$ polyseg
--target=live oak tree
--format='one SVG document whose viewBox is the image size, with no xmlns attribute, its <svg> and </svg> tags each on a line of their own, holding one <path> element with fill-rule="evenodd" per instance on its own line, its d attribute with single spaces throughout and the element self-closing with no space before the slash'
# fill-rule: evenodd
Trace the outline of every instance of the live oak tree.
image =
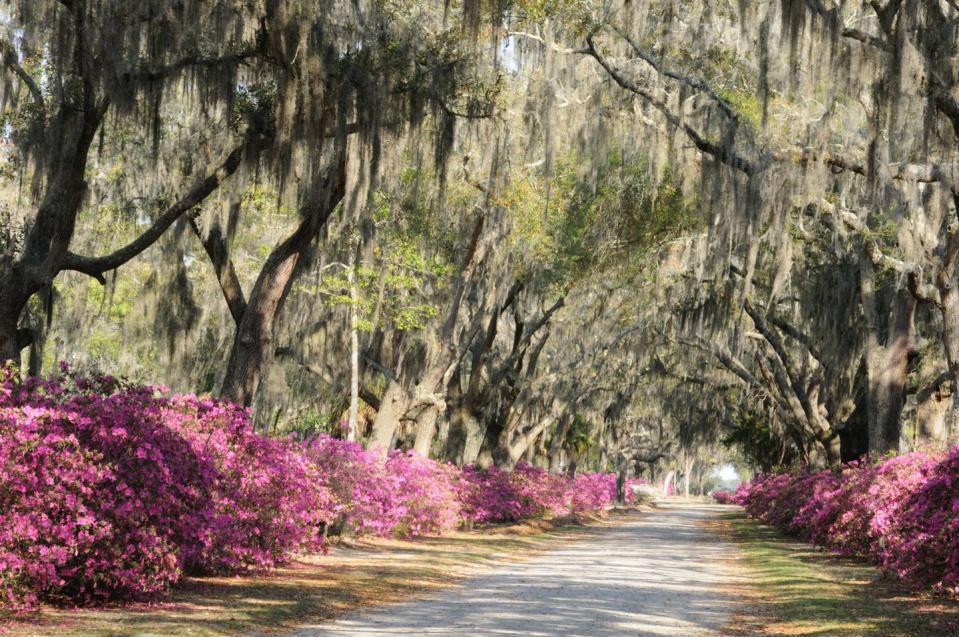
<svg viewBox="0 0 959 637">
<path fill-rule="evenodd" d="M 0 239 L 0 359 L 17 359 L 27 345 L 34 372 L 63 355 L 253 405 L 261 428 L 329 429 L 347 410 L 364 445 L 409 449 L 458 462 L 509 466 L 522 460 L 564 471 L 597 468 L 683 476 L 693 487 L 713 463 L 736 456 L 763 470 L 791 464 L 825 465 L 954 435 L 959 374 L 959 275 L 957 45 L 959 10 L 951 0 L 733 2 L 612 0 L 418 2 L 189 1 L 10 0 L 2 4 L 3 221 Z"/>
<path fill-rule="evenodd" d="M 470 1 L 455 18 L 428 5 L 343 3 L 321 9 L 308 2 L 139 3 L 54 1 L 5 3 L 9 35 L 2 44 L 6 77 L 2 101 L 5 119 L 12 125 L 13 157 L 31 194 L 6 225 L 0 285 L 5 303 L 0 325 L 0 359 L 15 359 L 35 335 L 20 326 L 30 297 L 50 288 L 59 271 L 76 270 L 100 279 L 152 245 L 169 227 L 204 201 L 246 162 L 256 177 L 273 181 L 284 200 L 294 202 L 300 218 L 296 227 L 270 254 L 246 299 L 228 270 L 219 226 L 203 239 L 238 327 L 220 393 L 249 405 L 272 346 L 272 326 L 301 260 L 347 192 L 347 155 L 352 152 L 366 165 L 357 173 L 367 179 L 376 173 L 382 141 L 399 127 L 418 127 L 427 113 L 436 113 L 435 146 L 442 156 L 458 116 L 478 116 L 483 105 L 458 89 L 465 80 L 482 89 L 485 80 L 460 68 L 468 61 L 482 6 Z M 131 130 L 152 146 L 153 171 L 124 175 L 127 183 L 111 184 L 111 198 L 153 182 L 171 190 L 171 177 L 181 165 L 195 184 L 171 200 L 153 205 L 157 192 L 138 192 L 130 213 L 150 217 L 149 227 L 127 244 L 103 256 L 78 255 L 69 250 L 79 216 L 92 197 L 86 174 L 112 157 L 90 157 L 93 143 L 119 157 L 129 151 L 118 138 Z M 210 161 L 190 137 L 163 141 L 169 127 L 179 125 L 221 150 L 219 161 Z M 362 184 L 354 183 L 353 199 L 361 196 Z"/>
<path fill-rule="evenodd" d="M 833 230 L 842 264 L 850 243 L 856 252 L 860 322 L 870 449 L 877 454 L 899 446 L 901 416 L 916 344 L 914 322 L 917 299 L 942 309 L 942 351 L 951 360 L 947 289 L 951 289 L 950 242 L 955 211 L 955 83 L 956 7 L 947 2 L 891 2 L 856 3 L 794 2 L 748 6 L 729 3 L 684 3 L 682 10 L 670 3 L 558 3 L 552 23 L 528 16 L 533 30 L 516 33 L 528 46 L 572 58 L 586 56 L 625 94 L 635 99 L 631 118 L 661 141 L 668 159 L 686 175 L 699 175 L 705 206 L 715 219 L 702 249 L 709 276 L 730 277 L 730 264 L 741 267 L 737 294 L 718 306 L 711 324 L 735 340 L 746 338 L 739 318 L 745 311 L 767 350 L 758 368 L 768 380 L 752 377 L 785 404 L 797 422 L 805 422 L 806 439 L 834 445 L 836 428 L 847 415 L 836 405 L 831 413 L 819 400 L 825 388 L 817 377 L 802 378 L 790 349 L 803 350 L 799 363 L 815 351 L 847 362 L 851 350 L 832 350 L 795 326 L 771 325 L 772 302 L 789 292 L 794 256 L 808 231 L 820 223 Z M 757 270 L 764 261 L 770 263 L 773 284 L 767 306 L 759 309 L 753 300 Z M 890 223 L 898 230 L 892 243 L 876 240 Z M 849 313 L 850 307 L 821 303 L 819 312 Z M 899 274 L 890 290 L 884 270 Z M 839 460 L 836 449 L 829 452 L 831 463 Z"/>
</svg>

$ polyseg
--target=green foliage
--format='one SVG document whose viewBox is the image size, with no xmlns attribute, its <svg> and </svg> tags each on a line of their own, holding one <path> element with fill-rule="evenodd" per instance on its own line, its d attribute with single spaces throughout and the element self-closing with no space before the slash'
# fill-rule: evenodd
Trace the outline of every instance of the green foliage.
<svg viewBox="0 0 959 637">
<path fill-rule="evenodd" d="M 546 288 L 565 289 L 582 280 L 593 267 L 623 259 L 625 250 L 636 256 L 654 250 L 663 242 L 699 227 L 703 222 L 694 202 L 684 194 L 681 181 L 667 168 L 657 182 L 650 173 L 648 162 L 624 158 L 620 151 L 614 150 L 599 175 L 582 175 L 579 154 L 570 153 L 559 160 L 552 176 L 525 170 L 513 175 L 507 187 L 496 199 L 496 203 L 508 211 L 511 221 L 510 244 L 519 276 L 538 279 Z"/>
<path fill-rule="evenodd" d="M 768 416 L 745 407 L 734 414 L 732 428 L 722 440 L 724 446 L 738 451 L 743 454 L 750 467 L 763 472 L 767 472 L 790 465 L 794 454 L 784 444 L 779 435 L 770 428 L 770 420 Z"/>
<path fill-rule="evenodd" d="M 612 241 L 611 249 L 626 248 L 641 253 L 655 249 L 663 242 L 694 230 L 702 225 L 703 220 L 696 204 L 684 194 L 681 179 L 667 167 L 657 181 L 651 173 L 648 164 L 642 160 L 623 160 L 614 154 L 607 170 L 596 180 L 595 190 L 581 190 L 578 203 L 588 209 L 589 227 L 609 227 Z"/>
<path fill-rule="evenodd" d="M 550 20 L 564 25 L 569 29 L 571 37 L 581 38 L 593 30 L 601 22 L 601 14 L 597 13 L 596 4 L 587 0 L 516 0 L 513 4 L 513 8 L 516 12 L 516 25 L 522 27 L 528 24 L 538 24 L 545 20 Z"/>
<path fill-rule="evenodd" d="M 321 296 L 326 306 L 352 306 L 357 315 L 357 329 L 368 332 L 378 328 L 406 331 L 423 329 L 438 313 L 435 297 L 431 296 L 442 289 L 454 269 L 443 252 L 432 252 L 429 239 L 433 232 L 429 215 L 409 198 L 398 197 L 379 191 L 373 198 L 371 214 L 377 235 L 367 262 L 351 263 L 349 259 L 328 265 L 318 285 L 299 284 L 298 289 L 303 293 Z M 408 173 L 401 178 L 404 185 L 411 186 L 416 183 L 416 177 Z M 349 237 L 350 253 L 354 252 L 358 236 L 354 230 Z"/>
<path fill-rule="evenodd" d="M 692 77 L 701 79 L 709 83 L 720 97 L 728 103 L 741 119 L 755 131 L 761 127 L 763 115 L 763 106 L 760 96 L 755 70 L 750 68 L 733 50 L 721 46 L 713 45 L 703 49 L 678 46 L 671 53 L 680 69 Z"/>
<path fill-rule="evenodd" d="M 304 439 L 316 436 L 320 434 L 335 435 L 340 433 L 337 429 L 337 424 L 329 414 L 325 413 L 314 407 L 309 407 L 294 418 L 283 425 L 283 434 L 297 434 L 297 438 Z"/>
<path fill-rule="evenodd" d="M 577 412 L 575 415 L 567 436 L 566 445 L 570 454 L 577 458 L 587 458 L 593 443 L 591 436 L 591 424 L 582 413 Z"/>
</svg>

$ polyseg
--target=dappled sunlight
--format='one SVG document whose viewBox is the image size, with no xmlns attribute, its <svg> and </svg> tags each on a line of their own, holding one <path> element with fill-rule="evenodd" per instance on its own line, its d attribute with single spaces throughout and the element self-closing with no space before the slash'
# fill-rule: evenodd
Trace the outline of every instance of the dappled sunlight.
<svg viewBox="0 0 959 637">
<path fill-rule="evenodd" d="M 86 635 L 117 636 L 135 634 L 217 636 L 293 627 L 301 621 L 331 618 L 355 608 L 407 600 L 446 588 L 461 579 L 590 537 L 601 529 L 637 515 L 635 511 L 612 515 L 607 521 L 594 521 L 591 526 L 545 522 L 503 525 L 477 532 L 456 532 L 446 536 L 411 539 L 361 538 L 333 547 L 328 555 L 308 555 L 265 576 L 187 578 L 167 601 L 123 607 L 91 609 L 46 608 L 11 624 L 7 634 L 17 636 L 46 634 L 55 627 L 59 636 Z"/>
<path fill-rule="evenodd" d="M 603 530 L 588 542 L 578 543 L 512 567 L 503 567 L 432 599 L 392 606 L 361 617 L 346 619 L 327 626 L 307 627 L 294 634 L 301 637 L 421 634 L 438 635 L 541 635 L 546 636 L 693 635 L 722 627 L 738 600 L 724 591 L 734 578 L 722 566 L 722 559 L 730 554 L 730 547 L 712 540 L 702 529 L 702 522 L 715 508 L 708 505 L 665 505 L 662 510 L 628 523 Z"/>
</svg>

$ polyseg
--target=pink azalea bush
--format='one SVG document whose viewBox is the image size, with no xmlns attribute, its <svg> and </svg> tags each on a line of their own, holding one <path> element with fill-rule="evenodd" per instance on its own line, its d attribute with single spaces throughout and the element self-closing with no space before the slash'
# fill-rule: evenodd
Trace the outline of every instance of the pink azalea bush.
<svg viewBox="0 0 959 637">
<path fill-rule="evenodd" d="M 602 509 L 616 499 L 616 474 L 589 473 L 570 476 L 552 474 L 545 470 L 525 463 L 519 463 L 512 472 L 495 467 L 482 470 L 472 466 L 462 467 L 460 496 L 464 519 L 473 523 L 506 522 L 548 516 L 560 516 Z"/>
<path fill-rule="evenodd" d="M 720 504 L 732 504 L 736 503 L 735 497 L 735 493 L 726 489 L 720 489 L 712 492 L 712 496 L 715 501 Z"/>
<path fill-rule="evenodd" d="M 523 492 L 521 481 L 511 472 L 495 467 L 483 470 L 468 464 L 461 471 L 460 499 L 462 503 L 465 519 L 477 523 L 515 521 L 545 513 L 545 507 L 530 500 Z"/>
<path fill-rule="evenodd" d="M 643 478 L 628 478 L 624 484 L 624 494 L 626 503 L 635 503 L 642 500 L 649 495 L 652 486 L 649 481 Z"/>
<path fill-rule="evenodd" d="M 556 475 L 521 462 L 512 472 L 499 468 L 456 467 L 399 450 L 384 457 L 357 444 L 325 436 L 308 442 L 268 438 L 254 433 L 248 410 L 229 403 L 190 395 L 166 396 L 161 388 L 128 384 L 106 376 L 86 378 L 63 369 L 59 377 L 22 379 L 7 371 L 0 374 L 0 608 L 29 609 L 42 600 L 87 603 L 142 598 L 169 588 L 186 573 L 230 573 L 269 568 L 301 551 L 322 551 L 329 531 L 388 536 L 436 535 L 468 524 L 511 521 L 597 510 L 616 499 L 616 477 L 611 474 Z"/>
<path fill-rule="evenodd" d="M 430 460 L 411 451 L 405 452 L 396 450 L 390 453 L 385 466 L 387 474 L 393 477 L 395 483 L 394 500 L 399 503 L 399 519 L 393 533 L 404 535 L 434 535 L 453 530 L 459 526 L 462 520 L 462 505 L 459 499 L 460 485 L 458 471 L 453 465 Z"/>
<path fill-rule="evenodd" d="M 899 506 L 892 518 L 881 517 L 875 525 L 882 529 L 887 546 L 883 553 L 883 565 L 906 581 L 920 584 L 931 583 L 934 587 L 954 593 L 959 593 L 959 446 L 953 448 L 936 463 L 920 467 L 918 471 L 922 476 L 921 484 Z"/>
<path fill-rule="evenodd" d="M 392 451 L 384 463 L 378 451 L 364 449 L 359 443 L 337 439 L 324 435 L 304 445 L 305 455 L 318 469 L 320 482 L 334 497 L 332 526 L 357 535 L 400 536 L 434 535 L 457 528 L 461 521 L 460 487 L 458 472 L 454 466 L 424 458 L 411 452 Z"/>
<path fill-rule="evenodd" d="M 878 564 L 887 572 L 916 587 L 929 586 L 954 593 L 959 592 L 959 446 L 944 454 L 916 452 L 884 459 L 876 463 L 861 461 L 847 463 L 839 471 L 827 470 L 814 473 L 765 475 L 744 484 L 728 499 L 743 506 L 749 515 L 788 533 L 845 555 L 862 557 Z"/>
<path fill-rule="evenodd" d="M 252 434 L 247 411 L 217 401 L 187 396 L 164 398 L 154 388 L 128 385 L 105 376 L 89 379 L 66 374 L 56 378 L 19 380 L 7 373 L 0 384 L 0 601 L 15 608 L 29 607 L 41 598 L 93 602 L 122 598 L 137 598 L 163 590 L 187 572 L 230 572 L 268 567 L 298 550 L 322 550 L 321 525 L 331 514 L 332 500 L 317 478 L 316 469 L 285 443 Z"/>
<path fill-rule="evenodd" d="M 616 475 L 609 473 L 585 473 L 576 475 L 569 486 L 570 494 L 570 508 L 572 513 L 587 512 L 602 509 L 613 502 L 616 497 Z"/>
<path fill-rule="evenodd" d="M 333 525 L 359 535 L 389 536 L 399 524 L 404 511 L 393 495 L 398 488 L 398 479 L 388 473 L 377 452 L 364 449 L 359 443 L 341 440 L 324 435 L 305 445 L 305 453 L 320 470 L 320 480 L 335 499 Z"/>
<path fill-rule="evenodd" d="M 462 484 L 460 496 L 463 503 L 463 509 L 467 520 L 478 523 L 516 521 L 548 515 L 565 515 L 569 513 L 569 505 L 565 498 L 565 478 L 520 462 L 512 472 L 494 466 L 484 470 L 469 465 L 462 469 Z"/>
</svg>

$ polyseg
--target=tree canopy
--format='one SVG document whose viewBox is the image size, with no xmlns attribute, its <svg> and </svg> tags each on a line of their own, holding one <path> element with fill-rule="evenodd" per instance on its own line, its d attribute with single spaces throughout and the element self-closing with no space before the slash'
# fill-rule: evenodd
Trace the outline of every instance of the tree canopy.
<svg viewBox="0 0 959 637">
<path fill-rule="evenodd" d="M 700 486 L 719 462 L 763 471 L 791 465 L 827 466 L 860 456 L 944 444 L 957 436 L 955 393 L 959 383 L 959 65 L 959 6 L 952 0 L 786 0 L 775 2 L 624 0 L 336 0 L 320 3 L 297 0 L 7 0 L 0 2 L 2 154 L 0 217 L 0 357 L 38 374 L 59 361 L 225 398 L 250 407 L 263 432 L 347 435 L 384 450 L 403 447 L 461 464 L 512 466 L 522 459 L 559 472 L 588 467 L 636 474 L 677 471 Z"/>
</svg>

